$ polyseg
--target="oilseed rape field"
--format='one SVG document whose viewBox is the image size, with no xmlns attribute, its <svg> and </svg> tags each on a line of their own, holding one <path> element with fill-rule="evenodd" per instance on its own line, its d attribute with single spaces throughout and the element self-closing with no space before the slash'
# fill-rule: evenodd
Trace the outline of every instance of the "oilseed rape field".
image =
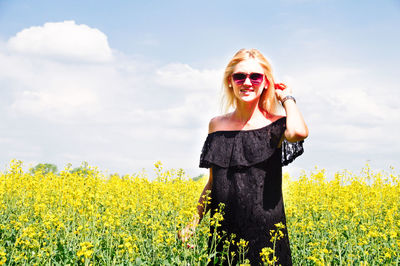
<svg viewBox="0 0 400 266">
<path fill-rule="evenodd" d="M 32 172 L 25 171 L 21 161 L 13 161 L 0 175 L 0 264 L 12 264 L 41 265 L 46 264 L 103 265 L 204 265 L 216 255 L 206 249 L 211 226 L 217 226 L 223 215 L 212 217 L 206 215 L 188 242 L 182 243 L 177 237 L 177 232 L 191 220 L 196 211 L 196 204 L 208 177 L 195 181 L 186 176 L 182 170 L 164 169 L 160 162 L 155 163 L 155 179 L 150 181 L 145 173 L 121 176 L 104 174 L 95 167 L 89 167 L 83 171 L 74 172 L 68 167 L 56 174 L 39 170 Z M 294 265 L 400 265 L 400 179 L 394 170 L 375 172 L 367 164 L 360 173 L 355 174 L 345 171 L 338 171 L 333 178 L 327 179 L 325 170 L 316 168 L 313 172 L 296 177 L 290 177 L 285 173 L 283 186 L 288 230 Z M 231 243 L 225 238 L 210 236 L 217 242 L 225 239 L 229 251 L 229 245 L 238 245 L 240 263 L 245 264 L 246 241 Z M 279 264 L 274 255 L 274 249 L 266 248 L 260 254 L 266 264 Z M 282 225 L 277 224 L 276 229 L 266 232 L 274 243 L 280 240 Z"/>
</svg>

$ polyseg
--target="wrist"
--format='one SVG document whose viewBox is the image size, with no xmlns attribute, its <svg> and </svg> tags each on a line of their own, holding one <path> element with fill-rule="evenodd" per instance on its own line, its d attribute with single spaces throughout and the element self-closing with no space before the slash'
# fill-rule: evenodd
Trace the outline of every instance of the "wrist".
<svg viewBox="0 0 400 266">
<path fill-rule="evenodd" d="M 289 100 L 295 101 L 293 102 L 296 103 L 296 102 L 295 98 L 291 95 L 289 95 L 285 96 L 281 101 L 281 103 L 283 106 L 285 102 Z"/>
</svg>

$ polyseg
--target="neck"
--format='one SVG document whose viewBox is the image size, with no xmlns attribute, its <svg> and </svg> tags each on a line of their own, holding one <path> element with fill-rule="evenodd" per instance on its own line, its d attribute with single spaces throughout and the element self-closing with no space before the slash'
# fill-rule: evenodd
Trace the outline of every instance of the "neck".
<svg viewBox="0 0 400 266">
<path fill-rule="evenodd" d="M 239 102 L 238 101 L 237 106 L 233 114 L 235 118 L 235 120 L 242 122 L 244 124 L 248 123 L 251 120 L 260 116 L 264 116 L 262 111 L 260 110 L 258 100 L 254 102 L 247 103 Z"/>
</svg>

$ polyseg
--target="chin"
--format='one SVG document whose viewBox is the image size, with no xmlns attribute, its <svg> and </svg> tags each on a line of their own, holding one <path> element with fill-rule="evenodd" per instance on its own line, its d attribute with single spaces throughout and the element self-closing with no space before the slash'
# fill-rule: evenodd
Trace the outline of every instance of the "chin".
<svg viewBox="0 0 400 266">
<path fill-rule="evenodd" d="M 249 96 L 244 96 L 243 98 L 243 96 L 238 99 L 241 101 L 247 103 L 251 103 L 255 101 L 258 101 L 259 99 L 259 97 Z"/>
</svg>

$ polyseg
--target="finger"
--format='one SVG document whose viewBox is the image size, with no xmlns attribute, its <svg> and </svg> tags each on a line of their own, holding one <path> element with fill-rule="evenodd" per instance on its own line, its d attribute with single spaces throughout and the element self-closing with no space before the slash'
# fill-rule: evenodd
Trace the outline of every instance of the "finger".
<svg viewBox="0 0 400 266">
<path fill-rule="evenodd" d="M 186 242 L 187 238 L 186 234 L 182 231 L 178 231 L 178 239 L 182 241 L 182 242 Z"/>
<path fill-rule="evenodd" d="M 288 87 L 283 83 L 276 83 L 275 85 L 275 89 L 280 90 L 284 90 Z"/>
<path fill-rule="evenodd" d="M 187 247 L 187 248 L 194 249 L 195 247 L 195 245 L 193 244 L 189 244 L 188 242 Z"/>
<path fill-rule="evenodd" d="M 283 92 L 280 90 L 276 90 L 275 93 L 276 93 L 276 97 L 279 99 L 283 98 L 282 97 Z"/>
</svg>

